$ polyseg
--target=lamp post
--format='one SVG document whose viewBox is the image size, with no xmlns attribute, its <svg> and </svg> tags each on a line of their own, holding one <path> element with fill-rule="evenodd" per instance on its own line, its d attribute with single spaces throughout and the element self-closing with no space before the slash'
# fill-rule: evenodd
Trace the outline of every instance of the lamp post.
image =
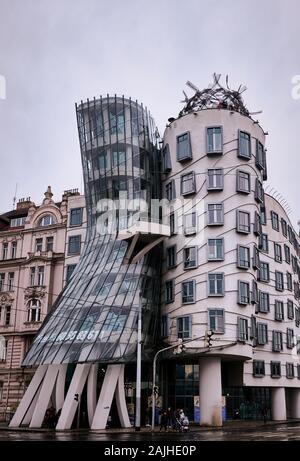
<svg viewBox="0 0 300 461">
<path fill-rule="evenodd" d="M 140 431 L 141 409 L 141 358 L 142 336 L 142 305 L 141 294 L 139 298 L 138 320 L 137 343 L 137 360 L 136 383 L 136 404 L 135 425 L 135 431 Z"/>
</svg>

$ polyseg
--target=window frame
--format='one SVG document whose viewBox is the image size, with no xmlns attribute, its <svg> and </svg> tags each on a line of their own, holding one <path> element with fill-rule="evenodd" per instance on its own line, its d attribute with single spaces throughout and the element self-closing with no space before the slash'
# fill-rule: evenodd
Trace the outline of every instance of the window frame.
<svg viewBox="0 0 300 461">
<path fill-rule="evenodd" d="M 206 154 L 209 155 L 222 155 L 223 153 L 223 146 L 224 142 L 223 133 L 223 126 L 221 125 L 213 125 L 211 126 L 207 126 L 205 131 L 206 133 Z M 215 129 L 220 129 L 220 134 L 221 140 L 220 138 L 221 149 L 215 149 L 215 148 L 212 150 L 209 149 L 209 130 L 213 130 Z M 215 144 L 215 140 L 214 138 L 213 144 Z M 213 135 L 214 136 L 215 136 L 214 132 Z"/>
</svg>

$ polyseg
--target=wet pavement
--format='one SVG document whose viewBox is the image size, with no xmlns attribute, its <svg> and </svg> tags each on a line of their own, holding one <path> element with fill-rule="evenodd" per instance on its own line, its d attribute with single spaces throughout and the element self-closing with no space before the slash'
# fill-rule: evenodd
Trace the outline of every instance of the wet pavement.
<svg viewBox="0 0 300 461">
<path fill-rule="evenodd" d="M 153 442 L 157 443 L 167 441 L 178 442 L 191 441 L 189 442 L 208 441 L 300 441 L 300 422 L 296 423 L 289 423 L 277 425 L 268 425 L 256 427 L 248 427 L 232 428 L 230 427 L 219 430 L 192 430 L 185 434 L 173 432 L 158 432 L 152 433 L 146 429 L 139 433 L 133 432 L 104 432 L 77 430 L 58 432 L 47 430 L 36 431 L 24 430 L 9 430 L 2 428 L 0 431 L 0 442 L 3 441 L 99 441 L 108 442 L 112 441 L 127 442 L 134 441 Z"/>
</svg>

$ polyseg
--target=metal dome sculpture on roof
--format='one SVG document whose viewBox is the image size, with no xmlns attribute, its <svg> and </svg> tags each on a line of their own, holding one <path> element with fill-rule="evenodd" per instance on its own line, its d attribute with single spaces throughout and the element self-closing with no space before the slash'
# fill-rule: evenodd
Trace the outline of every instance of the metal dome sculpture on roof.
<svg viewBox="0 0 300 461">
<path fill-rule="evenodd" d="M 184 91 L 183 91 L 185 98 L 182 102 L 186 104 L 179 114 L 179 117 L 183 116 L 189 113 L 206 109 L 216 108 L 223 109 L 227 109 L 238 112 L 246 116 L 250 116 L 251 114 L 246 107 L 243 101 L 242 94 L 247 88 L 241 84 L 237 90 L 230 89 L 228 83 L 228 75 L 226 75 L 226 88 L 221 85 L 220 82 L 221 74 L 213 73 L 213 83 L 207 88 L 202 91 L 189 81 L 185 84 L 195 91 L 195 93 L 190 99 Z"/>
</svg>

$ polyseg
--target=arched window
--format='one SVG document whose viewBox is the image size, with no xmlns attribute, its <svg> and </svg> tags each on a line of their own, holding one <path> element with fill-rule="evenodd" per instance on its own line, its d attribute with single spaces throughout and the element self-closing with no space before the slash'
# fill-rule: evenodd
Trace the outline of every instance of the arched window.
<svg viewBox="0 0 300 461">
<path fill-rule="evenodd" d="M 41 313 L 41 303 L 38 299 L 34 298 L 30 300 L 29 301 L 27 307 L 27 321 L 30 322 L 38 322 L 40 321 Z"/>
<path fill-rule="evenodd" d="M 49 214 L 50 215 L 45 215 L 40 219 L 38 223 L 38 227 L 43 227 L 50 226 L 54 224 L 56 224 L 56 220 L 54 216 Z"/>
</svg>

